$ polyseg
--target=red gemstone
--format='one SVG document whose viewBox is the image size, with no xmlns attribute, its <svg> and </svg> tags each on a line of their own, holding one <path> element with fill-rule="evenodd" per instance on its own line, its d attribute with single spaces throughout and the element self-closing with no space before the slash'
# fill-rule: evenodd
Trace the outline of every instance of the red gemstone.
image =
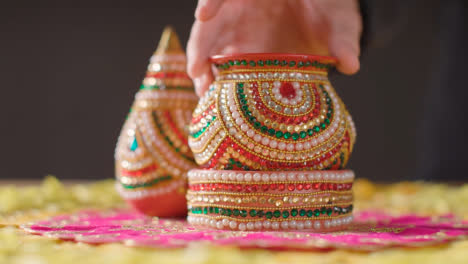
<svg viewBox="0 0 468 264">
<path fill-rule="evenodd" d="M 322 191 L 329 189 L 327 187 L 329 186 L 325 183 L 324 183 L 322 184 L 321 185 L 321 190 L 324 190 Z"/>
<path fill-rule="evenodd" d="M 304 188 L 303 184 L 298 184 L 297 186 L 297 190 L 302 190 Z"/>
<path fill-rule="evenodd" d="M 252 188 L 252 192 L 257 192 L 258 188 L 258 185 L 252 185 L 251 190 Z"/>
<path fill-rule="evenodd" d="M 238 184 L 237 186 L 236 184 L 236 191 L 241 192 L 242 190 L 242 185 Z"/>
<path fill-rule="evenodd" d="M 285 184 L 279 184 L 278 186 L 278 190 L 282 191 L 285 190 Z"/>
<path fill-rule="evenodd" d="M 333 183 L 329 183 L 328 185 L 328 189 L 331 190 L 333 190 Z"/>
<path fill-rule="evenodd" d="M 262 188 L 265 192 L 266 191 L 269 189 L 269 185 L 268 184 L 264 184 L 263 186 L 262 184 Z"/>
<path fill-rule="evenodd" d="M 313 185 L 313 189 L 319 189 L 320 187 L 320 183 L 314 183 Z"/>
<path fill-rule="evenodd" d="M 252 190 L 251 191 L 251 186 L 249 185 L 245 185 L 245 187 L 244 187 L 246 192 L 251 192 Z"/>
<path fill-rule="evenodd" d="M 289 192 L 290 191 L 294 191 L 295 189 L 295 185 L 293 184 L 289 184 L 288 187 Z"/>
<path fill-rule="evenodd" d="M 305 184 L 304 189 L 307 190 L 308 190 L 312 187 L 310 183 L 306 183 L 308 184 Z"/>
<path fill-rule="evenodd" d="M 277 188 L 277 184 L 270 184 L 270 188 L 273 190 L 275 190 Z"/>
<path fill-rule="evenodd" d="M 284 97 L 290 99 L 294 98 L 296 96 L 296 92 L 293 86 L 290 82 L 284 82 L 281 86 L 279 90 L 280 94 Z"/>
</svg>

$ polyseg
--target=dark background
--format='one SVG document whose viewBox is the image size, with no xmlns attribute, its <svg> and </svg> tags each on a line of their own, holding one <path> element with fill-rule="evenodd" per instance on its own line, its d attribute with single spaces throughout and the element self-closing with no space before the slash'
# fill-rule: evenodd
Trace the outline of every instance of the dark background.
<svg viewBox="0 0 468 264">
<path fill-rule="evenodd" d="M 113 153 L 119 131 L 146 70 L 148 60 L 155 49 L 164 25 L 173 24 L 180 35 L 182 43 L 186 43 L 193 20 L 195 1 L 172 0 L 168 1 L 138 1 L 129 6 L 119 2 L 104 3 L 97 0 L 93 6 L 84 6 L 83 2 L 78 2 L 72 7 L 60 7 L 65 2 L 40 2 L 42 7 L 34 7 L 35 1 L 0 7 L 0 112 L 1 134 L 0 156 L 1 178 L 28 179 L 53 174 L 60 178 L 87 179 L 99 179 L 113 177 Z M 394 11 L 374 12 L 371 17 L 384 17 L 383 28 L 391 28 L 388 32 L 371 29 L 373 41 L 364 49 L 361 72 L 352 77 L 333 74 L 332 82 L 353 115 L 358 131 L 358 141 L 349 167 L 355 170 L 358 176 L 383 181 L 395 181 L 405 179 L 436 179 L 423 169 L 431 167 L 422 153 L 427 142 L 421 140 L 424 129 L 423 115 L 428 103 L 428 88 L 432 82 L 431 75 L 443 55 L 436 37 L 442 31 L 438 20 L 440 13 L 438 5 L 422 1 L 415 1 L 420 3 Z M 438 179 L 463 180 L 465 176 L 462 172 L 458 174 L 443 175 Z"/>
</svg>

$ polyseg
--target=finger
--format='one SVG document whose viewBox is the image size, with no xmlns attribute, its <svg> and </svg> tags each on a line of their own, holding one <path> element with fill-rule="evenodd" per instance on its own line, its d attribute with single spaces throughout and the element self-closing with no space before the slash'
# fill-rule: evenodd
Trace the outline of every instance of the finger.
<svg viewBox="0 0 468 264">
<path fill-rule="evenodd" d="M 202 22 L 207 21 L 214 17 L 216 15 L 223 4 L 225 0 L 199 0 L 195 13 L 195 16 L 197 20 L 202 21 Z"/>
<path fill-rule="evenodd" d="M 199 77 L 195 79 L 194 78 L 195 91 L 198 96 L 201 97 L 208 91 L 210 85 L 214 80 L 213 75 L 210 73 L 206 73 L 208 74 L 203 74 Z"/>
<path fill-rule="evenodd" d="M 336 65 L 337 70 L 344 74 L 351 75 L 356 73 L 360 70 L 359 52 L 352 48 L 352 44 L 347 43 L 347 40 L 336 40 L 336 43 L 331 45 L 330 51 L 332 56 L 336 57 L 338 60 L 337 67 Z"/>
<path fill-rule="evenodd" d="M 207 82 L 213 79 L 209 61 L 209 56 L 210 56 L 219 31 L 221 26 L 220 23 L 214 23 L 211 21 L 203 23 L 196 20 L 193 26 L 191 32 L 187 46 L 187 71 L 189 75 L 194 81 L 194 83 L 197 94 L 201 96 L 208 88 L 209 84 Z"/>
<path fill-rule="evenodd" d="M 361 18 L 357 8 L 350 6 L 349 8 L 341 10 L 331 15 L 331 26 L 329 44 L 330 54 L 338 59 L 337 69 L 342 73 L 351 75 L 357 73 L 360 67 L 359 57 L 360 53 L 360 48 L 359 44 L 362 28 Z"/>
</svg>

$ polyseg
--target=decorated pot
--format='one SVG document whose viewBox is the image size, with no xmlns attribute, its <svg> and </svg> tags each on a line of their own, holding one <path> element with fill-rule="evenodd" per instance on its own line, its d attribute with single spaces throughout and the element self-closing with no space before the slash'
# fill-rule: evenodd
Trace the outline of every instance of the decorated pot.
<svg viewBox="0 0 468 264">
<path fill-rule="evenodd" d="M 319 232 L 341 230 L 352 221 L 353 198 L 352 194 L 353 172 L 344 169 L 349 159 L 356 137 L 355 129 L 351 117 L 327 78 L 328 71 L 336 62 L 335 58 L 321 56 L 288 54 L 240 54 L 213 57 L 212 61 L 216 71 L 216 80 L 201 99 L 194 112 L 190 127 L 189 145 L 200 168 L 189 171 L 189 189 L 187 195 L 189 215 L 187 220 L 194 225 L 207 226 L 214 228 L 246 231 L 253 230 L 309 230 Z"/>
<path fill-rule="evenodd" d="M 186 73 L 186 58 L 176 34 L 172 28 L 166 28 L 157 49 L 151 58 L 146 75 L 140 89 L 136 94 L 133 105 L 119 137 L 115 154 L 115 165 L 118 191 L 127 202 L 137 210 L 148 215 L 164 217 L 182 216 L 186 214 L 186 175 L 188 170 L 196 167 L 192 153 L 188 146 L 188 130 L 187 126 L 190 122 L 192 113 L 198 101 L 192 82 Z"/>
<path fill-rule="evenodd" d="M 229 56 L 216 56 L 211 59 L 218 71 L 215 81 L 195 109 L 190 127 L 189 143 L 197 163 L 204 168 L 223 170 L 306 170 L 339 169 L 344 168 L 352 151 L 356 135 L 354 125 L 348 112 L 327 78 L 328 69 L 336 63 L 335 58 L 318 56 L 287 54 L 242 54 Z"/>
</svg>

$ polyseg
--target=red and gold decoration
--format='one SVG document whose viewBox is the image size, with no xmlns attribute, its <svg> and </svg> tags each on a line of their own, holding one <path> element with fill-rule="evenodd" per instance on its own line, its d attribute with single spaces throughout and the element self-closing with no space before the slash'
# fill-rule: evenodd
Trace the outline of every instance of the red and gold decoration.
<svg viewBox="0 0 468 264">
<path fill-rule="evenodd" d="M 117 189 L 124 199 L 138 210 L 146 214 L 156 216 L 180 216 L 186 214 L 186 174 L 188 170 L 195 168 L 195 162 L 187 141 L 188 133 L 187 125 L 190 123 L 192 112 L 196 105 L 198 98 L 194 92 L 192 82 L 186 73 L 186 57 L 176 34 L 172 28 L 168 27 L 164 32 L 158 47 L 151 58 L 146 75 L 122 130 L 118 141 L 115 155 L 116 167 Z"/>
<path fill-rule="evenodd" d="M 271 219 L 289 217 L 293 214 L 307 218 L 308 213 L 318 217 L 314 224 L 319 225 L 315 230 L 335 230 L 341 228 L 350 221 L 352 208 L 351 182 L 349 177 L 344 180 L 318 180 L 308 178 L 303 172 L 321 175 L 319 171 L 324 170 L 339 178 L 352 172 L 343 170 L 352 151 L 356 136 L 354 124 L 348 112 L 327 78 L 328 71 L 336 62 L 335 58 L 319 56 L 291 54 L 240 54 L 213 57 L 212 61 L 218 72 L 216 79 L 195 109 L 190 127 L 189 145 L 197 162 L 203 170 L 190 171 L 198 177 L 189 178 L 190 190 L 188 194 L 189 219 L 196 224 L 204 222 L 208 218 L 212 221 L 221 221 L 226 228 L 247 228 L 247 224 L 260 226 L 257 213 L 254 220 L 249 218 L 251 212 L 258 212 L 274 214 Z M 243 208 L 224 203 L 224 196 L 234 199 L 240 198 L 241 193 L 257 196 L 257 201 L 261 197 L 274 203 L 247 202 Z M 302 200 L 302 195 L 315 202 L 311 204 L 288 204 L 289 199 Z M 214 203 L 207 203 L 205 198 L 213 188 L 218 190 Z M 277 225 L 290 226 L 289 220 L 279 223 L 265 220 L 272 225 L 262 227 L 276 229 Z M 203 182 L 195 182 L 194 178 L 208 179 L 212 173 L 222 179 Z M 228 210 L 242 210 L 243 216 L 233 219 Z M 339 220 L 339 224 L 332 227 L 325 223 Z M 259 187 L 255 179 L 261 179 L 266 183 Z M 241 221 L 234 226 L 224 224 L 231 221 Z M 337 186 L 349 186 L 349 189 L 333 189 Z M 237 176 L 222 180 L 224 174 Z M 331 198 L 344 199 L 338 203 Z M 320 194 L 313 186 L 320 186 Z M 218 208 L 218 213 L 209 211 Z M 283 190 L 272 188 L 282 186 Z M 223 198 L 223 202 L 215 201 Z M 199 199 L 206 202 L 198 203 Z M 312 186 L 307 189 L 303 186 Z M 256 186 L 256 191 L 251 190 Z"/>
<path fill-rule="evenodd" d="M 352 221 L 353 197 L 351 190 L 354 177 L 353 172 L 348 170 L 330 171 L 314 171 L 306 173 L 302 171 L 288 172 L 268 172 L 224 171 L 190 170 L 189 175 L 189 188 L 187 196 L 189 207 L 188 223 L 243 231 L 248 230 L 298 230 L 331 231 L 342 229 Z"/>
</svg>

